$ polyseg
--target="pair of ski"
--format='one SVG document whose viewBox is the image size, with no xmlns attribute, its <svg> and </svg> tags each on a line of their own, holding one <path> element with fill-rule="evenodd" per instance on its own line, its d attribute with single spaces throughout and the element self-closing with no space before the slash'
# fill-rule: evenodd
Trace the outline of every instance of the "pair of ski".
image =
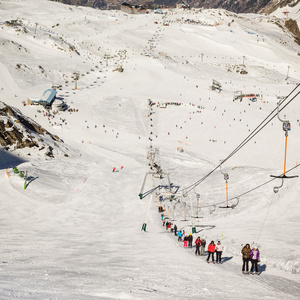
<svg viewBox="0 0 300 300">
<path fill-rule="evenodd" d="M 246 275 L 260 275 L 260 272 L 244 272 L 243 270 L 243 274 Z"/>
</svg>

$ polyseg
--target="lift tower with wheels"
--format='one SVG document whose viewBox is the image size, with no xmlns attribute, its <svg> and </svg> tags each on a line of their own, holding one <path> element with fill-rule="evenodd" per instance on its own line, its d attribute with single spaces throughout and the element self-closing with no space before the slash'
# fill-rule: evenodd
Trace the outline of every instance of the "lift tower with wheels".
<svg viewBox="0 0 300 300">
<path fill-rule="evenodd" d="M 277 114 L 278 118 L 283 124 L 283 130 L 285 133 L 285 145 L 284 164 L 284 169 L 283 174 L 278 176 L 274 175 L 270 175 L 271 177 L 278 178 L 282 179 L 282 182 L 280 186 L 275 186 L 273 189 L 274 193 L 277 193 L 282 186 L 283 186 L 284 180 L 285 179 L 289 179 L 298 177 L 298 175 L 290 176 L 286 176 L 286 166 L 287 148 L 287 143 L 288 133 L 291 129 L 291 125 L 289 121 L 287 120 L 282 120 L 279 115 L 279 107 L 281 103 L 284 100 L 282 100 L 277 103 Z"/>
</svg>

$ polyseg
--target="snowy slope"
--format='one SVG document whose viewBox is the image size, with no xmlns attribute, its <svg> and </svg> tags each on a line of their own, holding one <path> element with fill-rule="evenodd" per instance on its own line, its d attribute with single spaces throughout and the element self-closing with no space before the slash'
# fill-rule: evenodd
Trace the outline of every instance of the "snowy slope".
<svg viewBox="0 0 300 300">
<path fill-rule="evenodd" d="M 292 7 L 288 6 L 282 7 L 283 8 L 279 8 L 274 12 L 271 14 L 279 18 L 291 18 L 297 21 L 299 25 L 300 17 L 300 3 L 298 3 L 298 4 Z M 288 14 L 286 15 L 282 12 L 287 12 Z"/>
<path fill-rule="evenodd" d="M 182 190 L 208 174 L 242 142 L 276 106 L 280 97 L 286 96 L 299 84 L 300 75 L 299 46 L 276 25 L 273 17 L 254 15 L 237 15 L 221 10 L 170 10 L 166 14 L 128 15 L 120 11 L 102 11 L 39 0 L 2 0 L 0 6 L 0 100 L 15 107 L 64 141 L 65 147 L 78 151 L 79 155 L 45 160 L 32 152 L 31 156 L 21 149 L 8 154 L 0 149 L 1 254 L 0 299 L 192 299 L 217 297 L 221 299 L 298 299 L 300 295 L 299 282 L 300 263 L 299 258 L 299 178 L 286 180 L 276 195 L 272 188 L 281 184 L 280 178 L 255 189 L 270 180 L 270 175 L 280 175 L 283 171 L 285 138 L 281 122 L 276 117 L 248 143 L 222 166 L 222 171 L 229 173 L 229 198 L 233 204 L 239 196 L 239 205 L 234 209 L 220 209 L 226 202 L 225 181 L 218 169 L 191 192 L 190 197 L 164 202 L 165 215 L 173 220 L 173 209 L 176 225 L 191 234 L 194 225 L 199 236 L 215 241 L 220 240 L 224 247 L 224 265 L 207 264 L 203 257 L 196 257 L 193 250 L 184 248 L 162 225 L 158 208 L 158 193 L 154 193 L 147 218 L 149 195 L 140 200 L 138 196 L 145 174 L 148 170 L 147 150 L 150 145 L 159 149 L 160 155 L 157 159 L 163 170 L 170 173 L 171 182 Z M 297 167 L 287 175 L 299 175 L 300 117 L 298 87 L 295 98 L 279 115 L 292 123 L 288 139 L 287 170 Z M 61 112 L 50 120 L 34 106 L 21 104 L 29 98 L 36 98 L 53 85 L 63 85 L 58 94 L 74 111 Z M 241 245 L 256 243 L 261 251 L 260 277 L 241 275 Z M 233 100 L 235 90 L 247 94 L 260 94 L 262 99 L 256 102 Z M 12 174 L 11 165 L 18 165 L 19 170 L 27 170 L 30 177 L 27 189 L 23 189 L 23 179 Z M 163 180 L 147 178 L 145 192 L 154 186 L 167 184 L 166 176 Z M 199 218 L 195 220 L 196 198 L 194 192 L 201 193 Z M 222 93 L 210 90 L 213 79 L 222 84 Z M 180 104 L 159 108 L 158 103 L 175 102 Z M 18 26 L 7 26 L 5 21 L 18 20 Z M 74 72 L 80 74 L 75 91 Z M 149 116 L 149 99 L 155 103 Z M 187 221 L 183 221 L 185 202 L 187 209 Z M 143 222 L 147 222 L 147 232 L 141 231 Z M 121 73 L 114 70 L 121 66 L 125 70 Z"/>
</svg>

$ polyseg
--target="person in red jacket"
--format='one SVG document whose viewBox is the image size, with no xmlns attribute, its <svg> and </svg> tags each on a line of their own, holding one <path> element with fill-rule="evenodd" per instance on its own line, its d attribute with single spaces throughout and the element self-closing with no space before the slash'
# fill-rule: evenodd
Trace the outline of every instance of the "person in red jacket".
<svg viewBox="0 0 300 300">
<path fill-rule="evenodd" d="M 200 255 L 200 252 L 201 240 L 199 236 L 195 241 L 196 247 L 195 255 L 198 255 L 196 254 Z"/>
<path fill-rule="evenodd" d="M 210 241 L 212 242 L 208 245 L 208 254 L 207 263 L 209 263 L 210 256 L 212 256 L 212 262 L 215 263 L 214 260 L 214 255 L 216 244 L 215 246 L 214 241 Z"/>
</svg>

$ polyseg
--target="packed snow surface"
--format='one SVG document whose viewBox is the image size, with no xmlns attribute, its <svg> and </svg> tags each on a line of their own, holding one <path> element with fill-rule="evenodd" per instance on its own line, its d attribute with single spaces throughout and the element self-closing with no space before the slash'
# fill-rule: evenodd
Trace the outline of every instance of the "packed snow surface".
<svg viewBox="0 0 300 300">
<path fill-rule="evenodd" d="M 0 0 L 0 101 L 17 108 L 63 140 L 70 157 L 58 155 L 51 160 L 35 149 L 25 149 L 8 152 L 0 149 L 0 196 L 1 223 L 0 299 L 300 299 L 300 225 L 300 178 L 272 180 L 271 175 L 280 175 L 284 171 L 285 137 L 281 121 L 276 117 L 224 163 L 221 172 L 229 174 L 228 189 L 229 205 L 240 203 L 233 209 L 218 208 L 226 205 L 226 188 L 224 176 L 217 167 L 276 107 L 278 102 L 290 94 L 289 100 L 293 99 L 279 114 L 281 119 L 290 121 L 291 129 L 288 133 L 286 168 L 288 176 L 299 174 L 300 122 L 299 86 L 300 72 L 300 48 L 286 29 L 277 25 L 284 21 L 273 17 L 254 15 L 238 15 L 222 10 L 167 10 L 162 14 L 129 15 L 121 11 L 103 11 L 42 0 Z M 182 243 L 162 226 L 161 215 L 158 211 L 159 197 L 164 192 L 164 216 L 189 234 L 195 226 L 194 240 L 199 235 L 209 242 L 220 240 L 224 248 L 222 265 L 207 264 L 204 257 L 195 256 L 194 249 L 184 249 Z M 67 103 L 69 110 L 48 116 L 42 106 L 27 105 L 27 99 L 37 99 L 53 85 L 59 86 L 57 97 Z M 260 250 L 259 276 L 242 274 L 241 248 L 247 243 L 257 245 Z M 159 150 L 154 160 L 164 173 L 163 178 L 148 176 L 141 201 L 139 195 L 146 172 L 150 171 L 147 156 L 150 147 Z M 24 180 L 11 171 L 14 166 L 28 172 L 28 187 L 23 189 Z M 175 200 L 169 202 L 167 172 L 170 177 L 173 192 L 177 191 Z M 179 197 L 181 191 L 199 180 L 200 184 L 189 190 L 187 197 Z M 212 90 L 213 80 L 221 84 L 222 91 Z M 278 193 L 273 193 L 273 187 L 283 184 Z M 201 194 L 197 211 L 196 193 Z M 146 233 L 140 229 L 145 222 L 147 226 Z M 233 98 L 242 93 L 242 101 Z M 148 192 L 160 185 L 153 193 Z"/>
</svg>

